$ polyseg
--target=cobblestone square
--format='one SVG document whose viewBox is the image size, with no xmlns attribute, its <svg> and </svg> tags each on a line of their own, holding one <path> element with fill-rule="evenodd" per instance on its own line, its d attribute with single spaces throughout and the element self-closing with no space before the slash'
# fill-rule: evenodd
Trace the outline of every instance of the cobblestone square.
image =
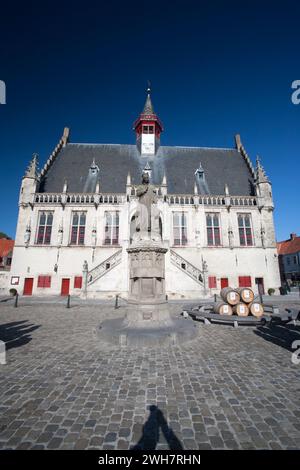
<svg viewBox="0 0 300 470">
<path fill-rule="evenodd" d="M 0 339 L 7 342 L 7 365 L 0 365 L 0 449 L 7 449 L 207 449 L 300 449 L 300 366 L 291 362 L 291 343 L 300 337 L 299 324 L 295 325 L 252 328 L 198 324 L 199 332 L 197 339 L 183 345 L 157 349 L 126 350 L 101 344 L 93 331 L 103 319 L 123 315 L 123 307 L 116 310 L 109 304 L 74 305 L 68 310 L 63 304 L 40 303 L 21 303 L 18 309 L 10 303 L 0 303 Z M 181 304 L 172 304 L 174 312 L 180 313 Z"/>
</svg>

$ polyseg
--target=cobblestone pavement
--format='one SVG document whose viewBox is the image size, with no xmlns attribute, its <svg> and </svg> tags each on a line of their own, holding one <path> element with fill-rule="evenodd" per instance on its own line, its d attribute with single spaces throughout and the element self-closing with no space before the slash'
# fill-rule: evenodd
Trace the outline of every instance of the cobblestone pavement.
<svg viewBox="0 0 300 470">
<path fill-rule="evenodd" d="M 291 362 L 291 344 L 294 339 L 300 339 L 299 325 L 283 327 L 241 327 L 237 329 L 227 326 L 198 324 L 199 337 L 188 344 L 161 349 L 141 350 L 127 350 L 103 346 L 92 332 L 102 319 L 122 315 L 123 307 L 116 311 L 109 305 L 79 305 L 67 310 L 63 305 L 43 304 L 22 305 L 17 309 L 7 303 L 0 303 L 0 339 L 7 341 L 7 365 L 0 365 L 0 449 L 128 449 L 139 446 L 146 449 L 300 449 L 300 366 Z M 180 305 L 171 305 L 174 311 L 180 312 Z"/>
</svg>

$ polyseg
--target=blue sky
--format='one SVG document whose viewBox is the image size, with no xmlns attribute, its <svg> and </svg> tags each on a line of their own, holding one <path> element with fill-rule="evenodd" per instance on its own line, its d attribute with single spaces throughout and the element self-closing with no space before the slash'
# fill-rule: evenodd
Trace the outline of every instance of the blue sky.
<svg viewBox="0 0 300 470">
<path fill-rule="evenodd" d="M 291 83 L 300 77 L 299 45 L 300 41 L 299 23 L 300 7 L 297 1 L 274 2 L 268 1 L 164 1 L 92 2 L 88 0 L 84 4 L 73 2 L 27 2 L 22 5 L 1 5 L 0 46 L 0 79 L 5 81 L 7 89 L 7 105 L 0 105 L 0 155 L 1 161 L 0 184 L 0 229 L 14 238 L 18 209 L 18 196 L 21 179 L 33 153 L 37 151 L 42 165 L 59 140 L 65 126 L 71 127 L 71 142 L 134 143 L 133 122 L 143 107 L 147 80 L 151 80 L 154 106 L 165 126 L 161 144 L 216 147 L 233 147 L 234 133 L 240 133 L 244 145 L 253 161 L 258 153 L 272 183 L 276 207 L 275 216 L 277 240 L 286 239 L 292 231 L 300 234 L 299 210 L 300 132 L 300 107 L 291 102 Z"/>
</svg>

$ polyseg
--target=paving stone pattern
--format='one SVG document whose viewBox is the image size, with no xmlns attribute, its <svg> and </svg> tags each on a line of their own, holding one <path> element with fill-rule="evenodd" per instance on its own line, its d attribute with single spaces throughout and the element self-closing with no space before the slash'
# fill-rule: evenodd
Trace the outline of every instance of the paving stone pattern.
<svg viewBox="0 0 300 470">
<path fill-rule="evenodd" d="M 104 318 L 122 315 L 123 309 L 115 310 L 108 304 L 76 305 L 69 309 L 62 305 L 40 304 L 24 305 L 14 309 L 11 303 L 0 303 L 0 339 L 7 341 L 7 365 L 0 365 L 0 449 L 186 449 L 300 449 L 300 366 L 291 362 L 291 342 L 300 337 L 299 326 L 264 328 L 219 326 L 198 324 L 199 337 L 188 344 L 159 349 L 129 350 L 106 346 L 100 343 L 93 331 Z M 180 313 L 180 305 L 173 304 L 171 309 Z"/>
</svg>

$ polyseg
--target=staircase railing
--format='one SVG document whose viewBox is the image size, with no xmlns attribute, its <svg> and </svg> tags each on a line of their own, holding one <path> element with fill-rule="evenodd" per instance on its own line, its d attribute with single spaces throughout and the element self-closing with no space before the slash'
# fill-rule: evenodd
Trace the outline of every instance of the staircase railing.
<svg viewBox="0 0 300 470">
<path fill-rule="evenodd" d="M 122 259 L 122 249 L 120 249 L 109 257 L 107 258 L 98 265 L 88 272 L 87 281 L 87 285 L 91 285 L 92 284 L 101 277 L 110 271 L 119 264 L 121 263 Z"/>
<path fill-rule="evenodd" d="M 196 267 L 173 250 L 170 249 L 171 261 L 175 266 L 190 277 L 201 286 L 204 286 L 203 279 L 203 275 L 202 271 L 198 268 Z"/>
</svg>

